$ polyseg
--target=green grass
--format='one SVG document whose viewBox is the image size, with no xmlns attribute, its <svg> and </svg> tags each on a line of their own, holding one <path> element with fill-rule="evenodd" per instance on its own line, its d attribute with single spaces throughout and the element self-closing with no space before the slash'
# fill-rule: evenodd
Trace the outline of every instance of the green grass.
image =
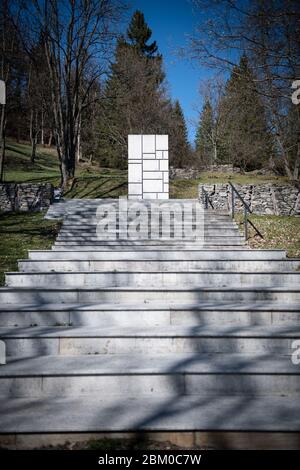
<svg viewBox="0 0 300 470">
<path fill-rule="evenodd" d="M 44 213 L 40 212 L 38 213 L 19 213 L 1 214 L 0 225 L 0 284 L 4 285 L 4 272 L 17 270 L 17 260 L 21 258 L 28 258 L 28 249 L 49 249 L 53 243 L 60 227 L 60 223 L 56 221 L 44 220 Z"/>
<path fill-rule="evenodd" d="M 190 180 L 178 179 L 172 180 L 170 183 L 170 198 L 198 198 L 198 184 L 207 184 L 228 183 L 229 180 L 234 184 L 262 184 L 266 183 L 279 184 L 289 181 L 286 177 L 277 176 L 245 175 L 234 174 L 232 175 L 203 172 L 199 178 Z"/>
<path fill-rule="evenodd" d="M 60 175 L 57 155 L 55 149 L 48 149 L 38 146 L 36 162 L 33 165 L 30 161 L 30 146 L 27 144 L 19 144 L 11 142 L 7 144 L 4 179 L 6 182 L 51 182 L 54 186 L 58 186 L 60 181 Z M 88 167 L 86 163 L 82 163 L 77 166 L 76 175 L 72 188 L 64 194 L 66 198 L 91 198 L 116 197 L 127 194 L 127 172 L 120 170 L 101 168 L 97 165 L 93 165 Z"/>
<path fill-rule="evenodd" d="M 72 189 L 66 192 L 64 196 L 66 198 L 89 198 L 93 199 L 95 198 L 116 197 L 127 194 L 127 172 L 122 171 L 116 172 L 113 170 L 104 169 L 103 171 L 93 172 L 82 171 L 75 179 Z"/>
<path fill-rule="evenodd" d="M 55 149 L 48 149 L 38 146 L 36 160 L 33 165 L 30 160 L 31 149 L 29 145 L 20 143 L 8 142 L 6 146 L 6 154 L 4 170 L 4 180 L 7 182 L 23 182 L 28 181 L 32 182 L 37 181 L 50 181 L 54 184 L 58 184 L 60 175 L 58 161 Z"/>
<path fill-rule="evenodd" d="M 5 181 L 12 182 L 33 182 L 48 181 L 57 186 L 59 185 L 60 175 L 57 154 L 54 148 L 49 149 L 38 145 L 35 165 L 30 162 L 30 156 L 31 150 L 30 145 L 23 143 L 8 142 L 7 147 L 5 166 Z M 75 180 L 72 189 L 65 194 L 65 198 L 91 198 L 114 197 L 127 194 L 127 171 L 104 168 L 100 168 L 97 164 L 90 166 L 86 163 L 80 163 L 77 167 Z M 256 184 L 270 182 L 277 184 L 287 180 L 286 178 L 274 176 L 237 175 L 219 174 L 203 172 L 200 178 L 191 180 L 182 180 L 178 179 L 170 181 L 170 196 L 173 198 L 198 198 L 198 184 L 201 183 L 211 184 L 216 183 L 225 183 L 229 180 L 237 184 Z"/>
<path fill-rule="evenodd" d="M 282 249 L 286 250 L 289 257 L 300 257 L 300 218 L 295 216 L 256 215 L 251 215 L 249 218 L 255 225 L 262 234 L 264 238 L 263 239 L 256 235 L 254 229 L 250 226 L 249 231 L 250 236 L 248 243 L 251 248 L 266 249 Z M 242 222 L 243 216 L 241 215 L 236 215 L 236 222 Z M 240 229 L 243 230 L 243 225 L 240 225 Z"/>
</svg>

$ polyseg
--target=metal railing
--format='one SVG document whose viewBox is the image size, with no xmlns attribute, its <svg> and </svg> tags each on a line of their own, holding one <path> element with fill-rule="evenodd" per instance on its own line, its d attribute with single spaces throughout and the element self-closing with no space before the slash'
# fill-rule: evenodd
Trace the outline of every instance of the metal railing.
<svg viewBox="0 0 300 470">
<path fill-rule="evenodd" d="M 204 188 L 203 186 L 201 187 L 202 191 L 202 202 L 204 206 L 205 209 L 208 209 L 209 205 L 213 210 L 214 208 L 213 204 L 209 197 L 208 193 Z"/>
<path fill-rule="evenodd" d="M 244 222 L 243 220 L 244 230 L 245 240 L 249 239 L 248 238 L 248 224 L 251 225 L 258 235 L 262 238 L 264 238 L 262 234 L 248 217 L 248 213 L 251 214 L 253 213 L 249 206 L 245 201 L 238 191 L 230 181 L 229 184 L 231 188 L 231 213 L 232 219 L 234 219 L 235 211 L 235 195 L 237 196 L 242 203 L 244 208 Z"/>
</svg>

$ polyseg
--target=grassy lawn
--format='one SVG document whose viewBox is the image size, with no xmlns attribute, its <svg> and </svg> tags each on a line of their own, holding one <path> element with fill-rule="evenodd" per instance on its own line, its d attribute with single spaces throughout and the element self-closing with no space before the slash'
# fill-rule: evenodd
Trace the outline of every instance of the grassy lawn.
<svg viewBox="0 0 300 470">
<path fill-rule="evenodd" d="M 58 187 L 60 180 L 60 175 L 57 155 L 55 148 L 48 149 L 38 145 L 37 156 L 35 164 L 30 163 L 30 146 L 27 144 L 18 144 L 10 141 L 7 145 L 7 149 L 5 165 L 4 180 L 8 182 L 49 182 Z M 88 167 L 86 163 L 81 163 L 77 167 L 75 180 L 72 189 L 65 194 L 65 198 L 91 198 L 116 197 L 127 194 L 127 171 L 102 168 L 96 165 Z"/>
<path fill-rule="evenodd" d="M 300 257 L 300 218 L 295 216 L 255 215 L 251 215 L 250 219 L 255 225 L 265 238 L 263 239 L 256 235 L 253 228 L 249 226 L 249 233 L 250 237 L 248 243 L 252 248 L 261 249 L 286 249 L 289 257 Z M 239 214 L 236 218 L 237 222 L 241 222 L 243 216 Z M 241 225 L 239 229 L 243 230 L 243 225 Z"/>
<path fill-rule="evenodd" d="M 203 172 L 199 178 L 188 180 L 175 179 L 170 182 L 170 198 L 198 198 L 198 186 L 200 183 L 207 184 L 228 183 L 229 180 L 234 184 L 261 184 L 266 183 L 279 184 L 287 181 L 287 178 L 279 176 L 263 176 L 257 175 L 253 176 L 247 175 L 235 175 L 208 173 L 210 172 Z"/>
<path fill-rule="evenodd" d="M 59 222 L 55 221 L 43 220 L 44 213 L 40 212 L 38 213 L 21 213 L 1 214 L 0 227 L 0 284 L 4 285 L 4 272 L 17 270 L 17 260 L 21 258 L 28 258 L 28 249 L 49 249 L 53 243 L 60 226 Z"/>
<path fill-rule="evenodd" d="M 30 163 L 30 156 L 31 150 L 29 145 L 25 143 L 8 142 L 5 166 L 5 181 L 12 182 L 33 182 L 48 181 L 57 186 L 59 185 L 60 175 L 57 154 L 54 148 L 49 149 L 38 145 L 37 152 L 37 156 L 35 164 Z M 103 168 L 101 168 L 96 164 L 89 166 L 85 163 L 81 163 L 77 165 L 75 181 L 72 189 L 65 194 L 65 198 L 91 198 L 116 197 L 127 194 L 127 171 Z M 286 178 L 274 176 L 265 176 L 216 174 L 214 173 L 203 172 L 200 178 L 191 180 L 182 180 L 178 179 L 170 181 L 170 196 L 173 198 L 198 198 L 198 184 L 201 183 L 211 184 L 216 183 L 225 183 L 229 180 L 237 184 L 253 184 L 269 182 L 276 183 L 286 182 Z"/>
<path fill-rule="evenodd" d="M 29 144 L 24 144 L 12 142 L 8 142 L 6 146 L 6 154 L 4 170 L 4 180 L 8 182 L 22 182 L 29 181 L 31 182 L 50 181 L 54 184 L 58 184 L 60 175 L 58 161 L 55 149 L 47 149 L 38 145 L 36 161 L 33 165 L 30 161 L 31 150 Z"/>
</svg>

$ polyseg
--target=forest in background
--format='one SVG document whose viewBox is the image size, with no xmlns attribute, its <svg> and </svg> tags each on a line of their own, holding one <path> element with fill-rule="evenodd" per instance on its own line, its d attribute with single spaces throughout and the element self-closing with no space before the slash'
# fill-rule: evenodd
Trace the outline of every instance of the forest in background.
<svg viewBox="0 0 300 470">
<path fill-rule="evenodd" d="M 224 0 L 213 1 L 195 0 L 193 4 L 206 18 L 192 34 L 186 53 L 197 64 L 211 68 L 217 77 L 206 81 L 201 90 L 205 104 L 199 114 L 195 146 L 191 146 L 188 140 L 186 123 L 180 103 L 170 98 L 163 57 L 142 12 L 136 11 L 127 26 L 123 27 L 127 6 L 120 0 L 33 0 L 29 2 L 14 0 L 3 0 L 0 9 L 0 78 L 6 82 L 7 104 L 1 107 L 0 150 L 0 171 L 2 179 L 5 163 L 5 138 L 31 142 L 31 160 L 34 165 L 37 144 L 56 147 L 61 171 L 61 185 L 65 190 L 74 179 L 77 162 L 81 160 L 106 167 L 123 169 L 127 167 L 127 135 L 133 133 L 167 133 L 170 137 L 170 164 L 177 168 L 192 167 L 203 168 L 212 164 L 229 163 L 246 171 L 268 167 L 294 181 L 299 178 L 300 153 L 300 125 L 299 106 L 291 103 L 292 83 L 299 76 L 300 38 L 300 10 L 298 2 L 277 0 L 244 2 Z"/>
</svg>

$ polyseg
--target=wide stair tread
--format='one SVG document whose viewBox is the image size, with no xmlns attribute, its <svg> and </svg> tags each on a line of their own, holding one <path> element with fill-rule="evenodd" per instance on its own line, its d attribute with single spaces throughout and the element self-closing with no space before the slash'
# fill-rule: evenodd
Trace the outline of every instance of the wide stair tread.
<svg viewBox="0 0 300 470">
<path fill-rule="evenodd" d="M 166 396 L 138 397 L 127 397 L 124 393 L 119 396 L 91 397 L 87 400 L 75 397 L 61 398 L 31 399 L 18 398 L 0 401 L 1 417 L 0 429 L 2 433 L 47 433 L 92 432 L 129 431 L 133 430 L 162 431 L 257 431 L 282 432 L 299 430 L 300 403 L 298 397 L 245 397 L 241 396 L 231 397 L 210 397 L 192 396 L 172 397 Z"/>
<path fill-rule="evenodd" d="M 300 371 L 292 362 L 289 356 L 258 354 L 225 354 L 209 353 L 205 354 L 189 353 L 180 353 L 149 355 L 137 354 L 84 355 L 78 356 L 56 355 L 25 357 L 9 357 L 6 366 L 0 368 L 0 377 L 82 376 L 99 375 L 145 375 L 160 374 L 158 375 L 190 374 L 284 374 L 299 375 Z"/>
<path fill-rule="evenodd" d="M 233 337 L 258 338 L 266 338 L 270 337 L 279 338 L 281 337 L 300 338 L 300 329 L 297 325 L 277 326 L 260 326 L 256 325 L 252 326 L 233 326 L 201 325 L 186 327 L 182 325 L 174 325 L 151 327 L 119 327 L 109 326 L 98 328 L 65 326 L 49 327 L 28 327 L 26 328 L 0 327 L 0 337 L 4 339 L 7 338 L 46 338 L 57 337 L 98 338 L 157 338 L 183 338 L 196 337 L 201 338 L 220 337 L 235 338 Z"/>
</svg>

